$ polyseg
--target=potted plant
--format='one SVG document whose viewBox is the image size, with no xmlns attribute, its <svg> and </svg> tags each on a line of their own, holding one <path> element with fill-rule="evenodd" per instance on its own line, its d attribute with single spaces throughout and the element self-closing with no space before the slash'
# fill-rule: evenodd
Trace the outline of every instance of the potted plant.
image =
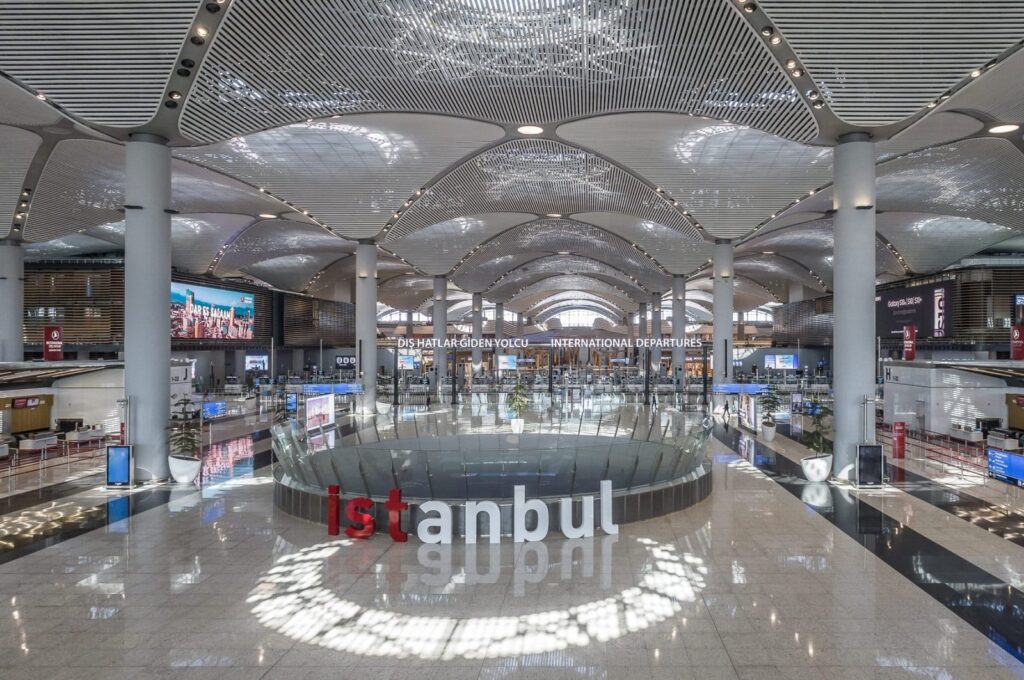
<svg viewBox="0 0 1024 680">
<path fill-rule="evenodd" d="M 761 435 L 765 442 L 772 442 L 776 433 L 776 423 L 774 419 L 774 414 L 781 408 L 781 401 L 776 390 L 773 385 L 768 385 L 767 389 L 759 395 L 759 404 L 762 411 L 761 428 Z"/>
<path fill-rule="evenodd" d="M 801 459 L 801 467 L 806 478 L 811 482 L 822 482 L 828 479 L 831 472 L 833 461 L 833 454 L 826 451 L 828 444 L 827 436 L 828 432 L 824 420 L 831 415 L 831 410 L 824 405 L 820 400 L 816 399 L 811 402 L 812 429 L 808 434 L 808 446 L 815 454 Z"/>
<path fill-rule="evenodd" d="M 192 483 L 198 475 L 201 467 L 201 461 L 200 452 L 202 437 L 200 428 L 195 417 L 196 411 L 190 397 L 184 397 L 173 404 L 177 409 L 172 415 L 173 423 L 169 430 L 169 444 L 171 452 L 169 456 L 169 466 L 171 474 L 175 481 L 182 484 Z"/>
<path fill-rule="evenodd" d="M 511 420 L 512 433 L 523 433 L 525 422 L 523 416 L 529 407 L 530 401 L 526 387 L 523 383 L 517 383 L 510 392 L 507 401 L 507 406 L 510 412 L 513 416 Z"/>
</svg>

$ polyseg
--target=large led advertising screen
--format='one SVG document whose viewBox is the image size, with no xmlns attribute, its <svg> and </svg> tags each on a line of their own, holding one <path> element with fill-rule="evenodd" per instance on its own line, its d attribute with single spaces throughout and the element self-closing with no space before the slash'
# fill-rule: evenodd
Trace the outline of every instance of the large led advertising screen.
<svg viewBox="0 0 1024 680">
<path fill-rule="evenodd" d="M 229 340 L 252 340 L 254 336 L 254 323 L 255 311 L 254 296 L 250 293 L 172 281 L 170 295 L 171 319 L 171 337 L 176 338 Z"/>
<path fill-rule="evenodd" d="M 876 334 L 882 338 L 902 337 L 904 325 L 916 325 L 918 338 L 943 338 L 951 335 L 952 303 L 952 284 L 948 282 L 935 284 L 898 288 L 882 291 L 876 294 Z"/>
</svg>

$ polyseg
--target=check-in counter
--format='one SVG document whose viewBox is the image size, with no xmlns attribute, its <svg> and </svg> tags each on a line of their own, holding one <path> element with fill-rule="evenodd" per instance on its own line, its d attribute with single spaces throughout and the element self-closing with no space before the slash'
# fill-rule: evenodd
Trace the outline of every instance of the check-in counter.
<svg viewBox="0 0 1024 680">
<path fill-rule="evenodd" d="M 40 450 L 58 447 L 58 436 L 54 433 L 42 433 L 33 436 L 33 437 L 20 440 L 18 444 L 18 448 L 23 451 L 28 450 Z"/>
<path fill-rule="evenodd" d="M 0 443 L 0 459 L 5 459 L 9 457 L 11 453 L 9 445 L 5 443 Z"/>
<path fill-rule="evenodd" d="M 1017 451 L 1020 447 L 1017 435 L 1011 431 L 999 428 L 990 430 L 987 440 L 987 446 L 1005 451 Z"/>
<path fill-rule="evenodd" d="M 65 433 L 65 441 L 70 442 L 77 442 L 81 443 L 106 439 L 106 432 L 101 428 L 92 429 L 91 427 Z"/>
<path fill-rule="evenodd" d="M 951 429 L 950 436 L 954 439 L 970 443 L 982 443 L 985 439 L 984 434 L 979 430 L 966 426 L 954 424 Z"/>
</svg>

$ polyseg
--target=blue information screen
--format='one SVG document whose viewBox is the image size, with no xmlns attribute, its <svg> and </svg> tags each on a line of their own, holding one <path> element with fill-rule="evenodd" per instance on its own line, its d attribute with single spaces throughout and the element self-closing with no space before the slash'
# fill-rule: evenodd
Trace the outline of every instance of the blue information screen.
<svg viewBox="0 0 1024 680">
<path fill-rule="evenodd" d="M 209 419 L 225 415 L 227 412 L 227 403 L 223 401 L 218 401 L 214 402 L 204 402 L 202 406 L 202 412 L 204 419 Z"/>
<path fill-rule="evenodd" d="M 131 446 L 107 446 L 107 475 L 106 484 L 109 486 L 126 486 L 131 484 Z"/>
<path fill-rule="evenodd" d="M 291 413 L 295 413 L 297 410 L 297 393 L 287 393 L 286 396 L 286 412 Z"/>
<path fill-rule="evenodd" d="M 713 393 L 720 394 L 760 394 L 766 390 L 767 386 L 763 384 L 749 383 L 741 383 L 739 384 L 723 384 L 713 385 L 712 389 Z"/>
<path fill-rule="evenodd" d="M 1024 456 L 988 447 L 987 452 L 988 468 L 989 474 L 994 478 L 1024 486 Z"/>
<path fill-rule="evenodd" d="M 334 386 L 334 394 L 358 394 L 362 393 L 363 389 L 362 383 L 336 383 Z"/>
</svg>

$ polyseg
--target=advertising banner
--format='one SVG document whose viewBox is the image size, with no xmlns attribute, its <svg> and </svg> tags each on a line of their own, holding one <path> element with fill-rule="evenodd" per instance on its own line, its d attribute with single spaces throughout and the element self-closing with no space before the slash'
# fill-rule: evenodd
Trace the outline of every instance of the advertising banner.
<svg viewBox="0 0 1024 680">
<path fill-rule="evenodd" d="M 255 312 L 254 295 L 240 291 L 202 286 L 189 283 L 172 282 L 170 293 L 171 333 L 173 338 L 230 340 L 252 340 L 254 336 Z"/>
<path fill-rule="evenodd" d="M 1011 327 L 1010 354 L 1011 360 L 1024 360 L 1024 325 L 1016 325 Z"/>
<path fill-rule="evenodd" d="M 897 288 L 879 292 L 876 296 L 876 335 L 884 339 L 893 337 L 899 334 L 906 325 L 914 325 L 919 336 L 923 338 L 944 338 L 951 335 L 952 304 L 950 282 L 927 285 Z"/>
<path fill-rule="evenodd" d="M 893 422 L 892 429 L 892 457 L 895 459 L 903 459 L 905 456 L 906 434 L 906 423 L 902 421 Z"/>
<path fill-rule="evenodd" d="M 917 330 L 916 326 L 911 324 L 904 327 L 903 332 L 903 359 L 909 361 L 916 359 L 916 348 Z"/>
<path fill-rule="evenodd" d="M 517 361 L 518 357 L 515 355 L 498 355 L 497 370 L 516 370 L 518 365 Z"/>
<path fill-rule="evenodd" d="M 43 357 L 45 361 L 59 361 L 63 360 L 63 332 L 61 326 L 54 326 L 48 325 L 44 327 L 44 338 Z"/>
</svg>

